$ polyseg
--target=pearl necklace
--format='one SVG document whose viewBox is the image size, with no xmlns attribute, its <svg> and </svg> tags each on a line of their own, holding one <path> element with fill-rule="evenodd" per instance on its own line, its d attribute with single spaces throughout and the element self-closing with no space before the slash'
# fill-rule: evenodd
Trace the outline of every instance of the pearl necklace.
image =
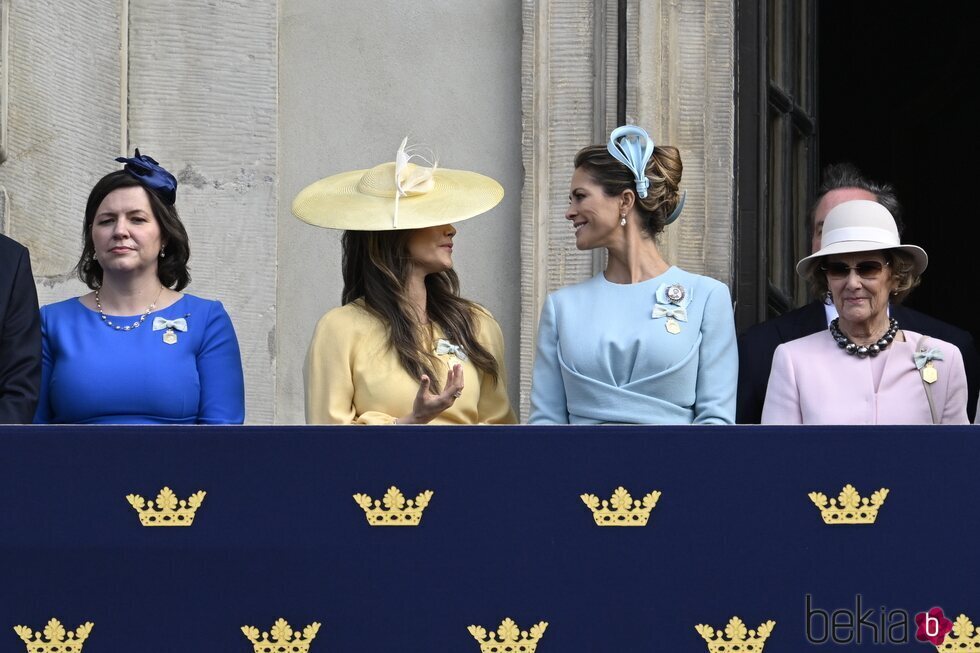
<svg viewBox="0 0 980 653">
<path fill-rule="evenodd" d="M 115 325 L 109 320 L 102 307 L 100 301 L 100 292 L 97 288 L 94 293 L 95 302 L 102 320 L 107 326 L 112 328 L 117 331 L 129 331 L 138 328 L 144 322 L 146 318 L 155 308 L 156 303 L 162 294 L 163 286 L 161 286 L 157 296 L 153 303 L 150 304 L 137 321 L 130 325 L 125 326 Z"/>
<path fill-rule="evenodd" d="M 895 318 L 891 318 L 889 322 L 889 327 L 883 336 L 873 344 L 869 345 L 857 345 L 839 329 L 839 318 L 835 318 L 830 325 L 830 332 L 840 348 L 844 349 L 848 355 L 856 355 L 861 358 L 868 357 L 874 357 L 891 344 L 895 337 L 899 328 L 898 322 Z"/>
</svg>

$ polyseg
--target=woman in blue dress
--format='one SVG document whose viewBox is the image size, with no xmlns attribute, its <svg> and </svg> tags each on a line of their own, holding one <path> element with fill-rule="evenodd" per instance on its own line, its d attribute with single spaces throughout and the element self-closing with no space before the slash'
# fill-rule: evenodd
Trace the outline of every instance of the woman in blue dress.
<svg viewBox="0 0 980 653">
<path fill-rule="evenodd" d="M 576 155 L 566 217 L 575 231 L 576 245 L 579 250 L 607 249 L 607 268 L 590 280 L 549 293 L 541 314 L 531 393 L 530 424 L 577 424 L 620 423 L 647 424 L 734 424 L 737 371 L 736 335 L 728 287 L 714 279 L 684 271 L 665 262 L 657 246 L 658 235 L 679 215 L 685 198 L 678 188 L 683 165 L 676 147 L 656 146 L 643 129 L 626 125 L 613 131 L 608 145 L 587 146 Z"/>
<path fill-rule="evenodd" d="M 126 168 L 106 175 L 95 185 L 87 201 L 83 231 L 83 250 L 76 270 L 93 293 L 42 307 L 42 385 L 35 423 L 241 424 L 244 419 L 244 384 L 238 343 L 230 318 L 220 303 L 181 293 L 190 281 L 188 266 L 189 240 L 175 208 L 176 179 L 152 159 L 137 152 L 135 158 L 117 158 Z"/>
</svg>

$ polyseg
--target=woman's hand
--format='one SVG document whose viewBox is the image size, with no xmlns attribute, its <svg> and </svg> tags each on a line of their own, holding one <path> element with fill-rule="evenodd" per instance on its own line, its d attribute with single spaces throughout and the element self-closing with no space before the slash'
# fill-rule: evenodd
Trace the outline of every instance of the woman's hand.
<svg viewBox="0 0 980 653">
<path fill-rule="evenodd" d="M 418 392 L 415 399 L 412 413 L 395 421 L 399 424 L 426 424 L 452 406 L 463 390 L 463 369 L 461 364 L 454 364 L 448 373 L 446 383 L 442 392 L 438 394 L 429 391 L 431 381 L 427 375 L 422 375 Z"/>
</svg>

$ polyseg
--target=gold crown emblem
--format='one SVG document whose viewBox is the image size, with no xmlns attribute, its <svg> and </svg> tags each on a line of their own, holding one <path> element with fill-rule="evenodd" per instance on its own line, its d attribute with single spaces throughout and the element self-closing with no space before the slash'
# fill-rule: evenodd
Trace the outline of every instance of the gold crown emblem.
<svg viewBox="0 0 980 653">
<path fill-rule="evenodd" d="M 775 621 L 770 620 L 760 625 L 757 630 L 747 629 L 742 620 L 735 615 L 723 630 L 715 631 L 711 626 L 699 624 L 694 627 L 707 643 L 709 653 L 728 653 L 741 652 L 762 653 L 764 644 L 775 626 Z"/>
<path fill-rule="evenodd" d="M 879 509 L 883 504 L 889 492 L 887 488 L 882 488 L 872 494 L 871 498 L 861 498 L 856 489 L 848 483 L 842 490 L 837 499 L 828 499 L 824 494 L 817 492 L 812 492 L 807 495 L 820 510 L 823 519 L 826 524 L 874 524 Z"/>
<path fill-rule="evenodd" d="M 428 505 L 433 494 L 431 490 L 422 491 L 414 500 L 406 500 L 401 491 L 396 487 L 392 485 L 385 494 L 382 500 L 373 500 L 370 496 L 363 494 L 354 494 L 353 498 L 365 512 L 368 523 L 373 526 L 418 526 L 424 510 Z"/>
<path fill-rule="evenodd" d="M 595 495 L 589 494 L 580 495 L 583 502 L 592 510 L 595 523 L 599 526 L 642 526 L 646 525 L 651 511 L 656 505 L 661 495 L 660 491 L 654 491 L 644 496 L 642 500 L 633 500 L 630 494 L 624 487 L 620 486 L 613 493 L 610 500 L 600 500 Z"/>
<path fill-rule="evenodd" d="M 495 634 L 492 630 L 489 634 L 483 627 L 471 625 L 467 628 L 470 634 L 480 643 L 481 653 L 534 653 L 538 642 L 542 637 L 549 623 L 542 621 L 535 625 L 528 631 L 521 631 L 513 620 L 506 618 L 502 622 Z"/>
<path fill-rule="evenodd" d="M 279 618 L 268 633 L 260 632 L 258 628 L 251 626 L 243 626 L 241 630 L 253 645 L 255 653 L 307 653 L 321 625 L 320 623 L 314 622 L 303 629 L 302 633 L 293 630 L 285 619 Z"/>
<path fill-rule="evenodd" d="M 31 628 L 23 626 L 14 626 L 15 631 L 25 643 L 29 653 L 81 653 L 84 642 L 93 628 L 93 623 L 87 622 L 77 627 L 75 631 L 66 631 L 62 624 L 53 617 L 44 628 L 42 637 L 42 631 L 33 632 Z"/>
<path fill-rule="evenodd" d="M 127 495 L 126 499 L 138 513 L 140 521 L 143 526 L 191 526 L 196 512 L 201 505 L 206 494 L 203 490 L 192 495 L 186 500 L 178 500 L 174 493 L 168 487 L 164 487 L 157 496 L 155 506 L 153 501 L 146 502 L 142 496 L 133 494 Z"/>
<path fill-rule="evenodd" d="M 953 624 L 951 633 L 947 634 L 945 638 L 941 644 L 936 645 L 937 650 L 941 653 L 975 653 L 980 652 L 980 632 L 976 631 L 970 619 L 961 613 Z"/>
</svg>

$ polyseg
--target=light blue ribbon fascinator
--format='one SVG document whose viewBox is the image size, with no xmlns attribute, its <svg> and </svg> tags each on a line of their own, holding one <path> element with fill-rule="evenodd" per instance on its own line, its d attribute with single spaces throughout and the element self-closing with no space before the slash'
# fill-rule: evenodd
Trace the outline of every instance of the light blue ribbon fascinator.
<svg viewBox="0 0 980 653">
<path fill-rule="evenodd" d="M 680 198 L 677 205 L 668 217 L 666 219 L 664 223 L 668 225 L 675 221 L 679 216 L 684 206 L 686 199 L 686 191 L 682 190 L 680 193 Z"/>
<path fill-rule="evenodd" d="M 633 173 L 638 198 L 647 198 L 650 180 L 646 177 L 645 170 L 648 162 L 653 154 L 655 147 L 653 140 L 643 128 L 633 125 L 625 125 L 614 129 L 611 133 L 607 148 L 610 154 L 624 165 Z M 686 198 L 686 191 L 682 191 L 676 207 L 666 219 L 665 224 L 670 224 L 678 218 L 684 206 Z"/>
<path fill-rule="evenodd" d="M 607 149 L 611 155 L 626 166 L 634 175 L 637 194 L 640 198 L 646 198 L 649 181 L 645 174 L 645 169 L 655 149 L 655 144 L 646 131 L 640 127 L 632 125 L 625 125 L 614 129 L 611 133 Z"/>
</svg>

